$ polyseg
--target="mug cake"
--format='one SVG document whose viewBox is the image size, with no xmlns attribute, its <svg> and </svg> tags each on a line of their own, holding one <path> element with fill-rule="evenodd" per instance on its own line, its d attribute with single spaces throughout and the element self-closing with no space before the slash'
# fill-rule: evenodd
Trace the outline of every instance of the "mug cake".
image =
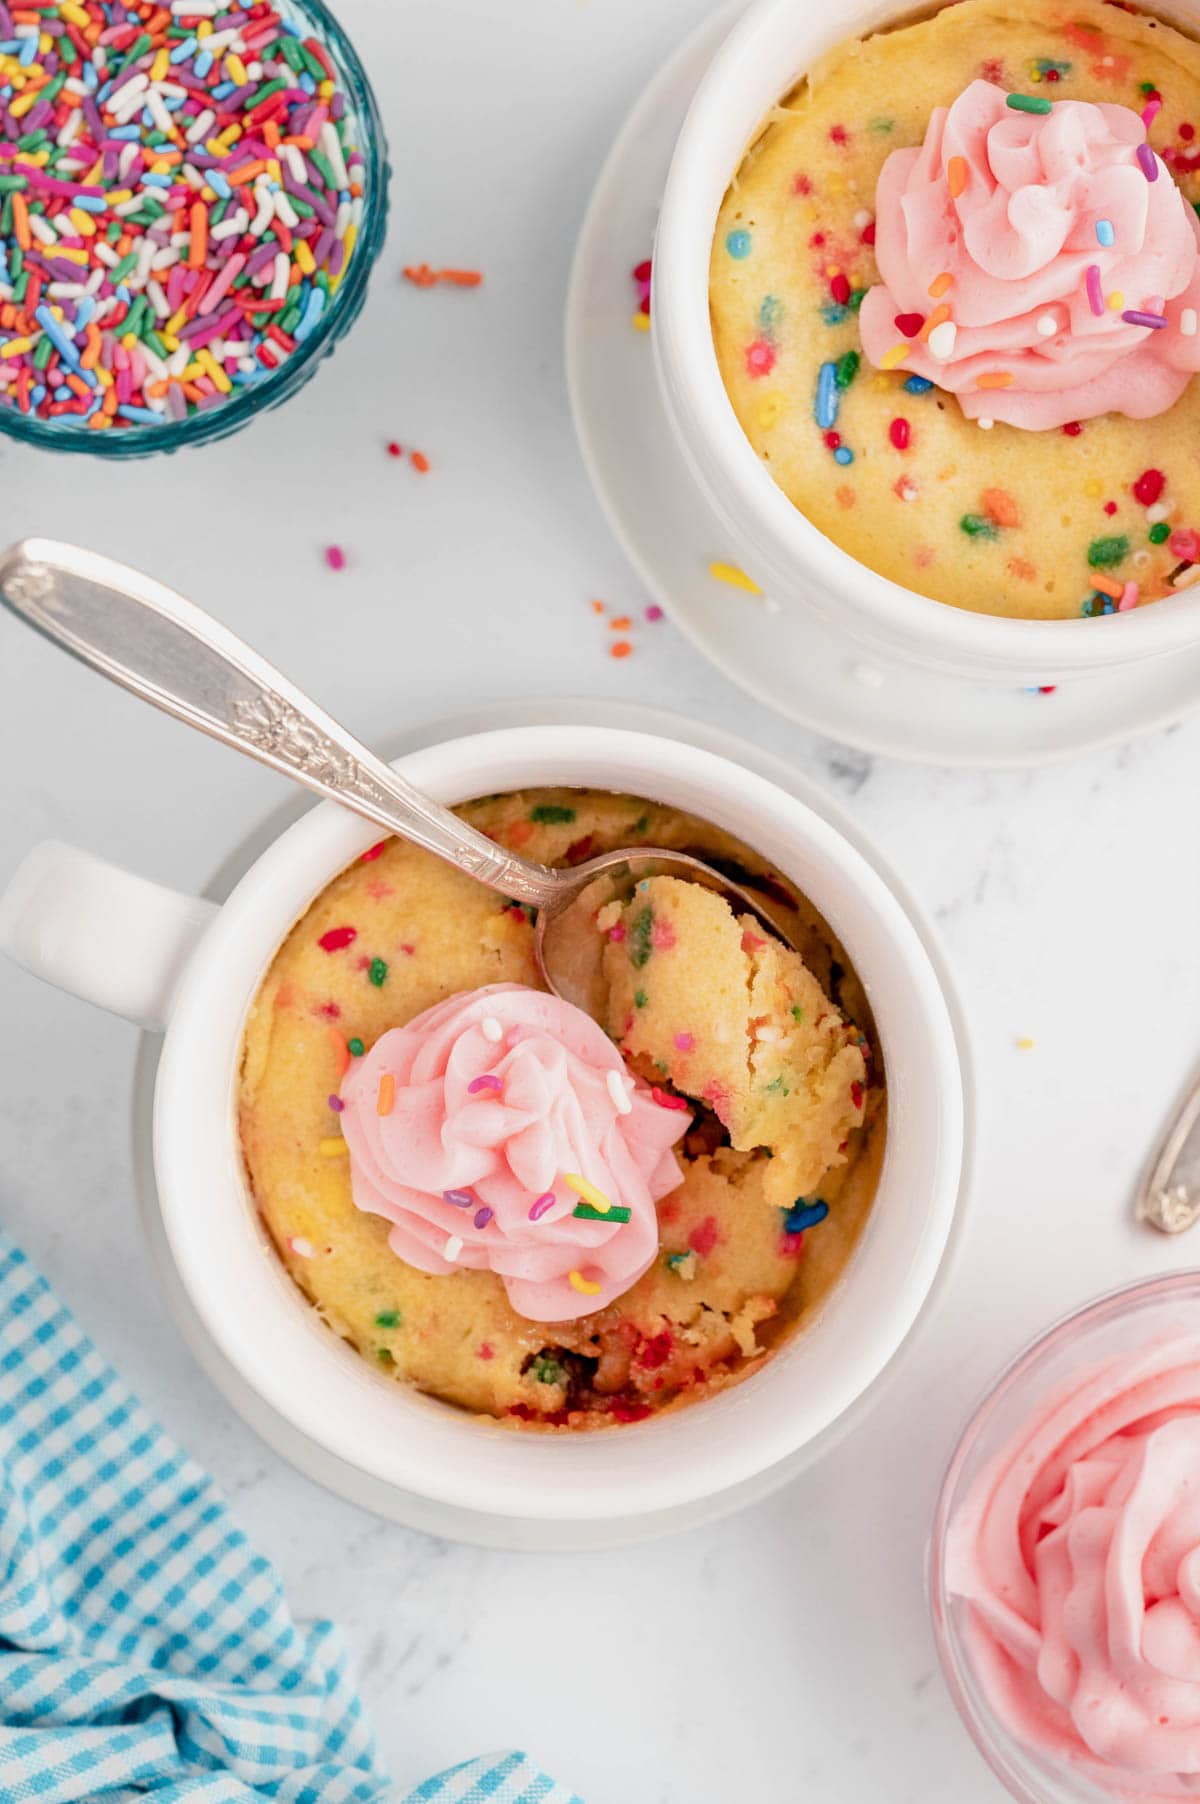
<svg viewBox="0 0 1200 1804">
<path fill-rule="evenodd" d="M 742 1379 L 813 1318 L 844 1270 L 870 1211 L 885 1141 L 885 1085 L 867 998 L 830 928 L 800 894 L 749 849 L 692 816 L 652 802 L 599 792 L 554 789 L 490 797 L 457 810 L 466 821 L 524 855 L 562 866 L 632 842 L 697 853 L 753 893 L 797 951 L 705 889 L 660 876 L 644 880 L 627 901 L 606 902 L 593 917 L 603 1002 L 600 1020 L 545 992 L 534 954 L 533 914 L 404 841 L 381 841 L 321 892 L 278 950 L 247 1019 L 239 1084 L 240 1137 L 250 1191 L 288 1271 L 326 1323 L 380 1371 L 459 1408 L 521 1428 L 568 1431 L 629 1423 L 695 1401 Z"/>
<path fill-rule="evenodd" d="M 1200 576 L 1200 392 L 1191 377 L 1200 364 L 1200 232 L 1193 203 L 1200 197 L 1200 46 L 1154 17 L 1090 0 L 1071 5 L 963 0 L 937 14 L 843 46 L 820 60 L 763 124 L 724 199 L 711 247 L 710 312 L 720 374 L 743 432 L 784 494 L 833 542 L 879 575 L 946 604 L 1003 616 L 1053 620 L 1132 610 L 1171 595 Z"/>
</svg>

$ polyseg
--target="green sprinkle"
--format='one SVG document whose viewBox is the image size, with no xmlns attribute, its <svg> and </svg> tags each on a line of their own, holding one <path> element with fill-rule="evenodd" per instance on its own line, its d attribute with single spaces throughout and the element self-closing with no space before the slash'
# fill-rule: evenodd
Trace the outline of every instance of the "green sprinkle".
<svg viewBox="0 0 1200 1804">
<path fill-rule="evenodd" d="M 375 1326 L 386 1329 L 395 1329 L 400 1327 L 403 1320 L 402 1313 L 398 1310 L 393 1308 L 379 1312 L 375 1318 Z"/>
<path fill-rule="evenodd" d="M 994 540 L 998 535 L 998 530 L 996 525 L 988 516 L 972 513 L 962 515 L 959 524 L 961 530 L 970 537 Z"/>
<path fill-rule="evenodd" d="M 529 817 L 532 822 L 543 824 L 568 824 L 576 821 L 576 809 L 553 804 L 539 804 L 531 809 Z"/>
<path fill-rule="evenodd" d="M 531 1371 L 536 1381 L 543 1384 L 560 1384 L 564 1382 L 567 1374 L 564 1367 L 553 1357 L 545 1355 L 538 1355 L 532 1364 Z"/>
<path fill-rule="evenodd" d="M 1139 90 L 1144 96 L 1157 92 L 1154 82 L 1150 81 L 1144 81 L 1139 84 Z"/>
<path fill-rule="evenodd" d="M 835 367 L 835 378 L 836 386 L 840 389 L 847 389 L 853 381 L 859 369 L 861 360 L 859 352 L 852 349 L 837 360 Z"/>
<path fill-rule="evenodd" d="M 650 818 L 648 814 L 643 814 L 633 825 L 632 831 L 636 834 L 641 835 L 647 831 L 650 823 Z"/>
<path fill-rule="evenodd" d="M 785 1097 L 791 1093 L 784 1083 L 782 1076 L 778 1076 L 769 1083 L 763 1087 L 766 1094 L 779 1094 Z"/>
<path fill-rule="evenodd" d="M 375 1354 L 379 1363 L 385 1366 L 391 1366 L 395 1363 L 393 1354 L 388 1348 L 379 1348 Z"/>
<path fill-rule="evenodd" d="M 1169 536 L 1170 529 L 1166 521 L 1158 521 L 1150 527 L 1148 535 L 1150 542 L 1157 545 L 1163 543 Z"/>
<path fill-rule="evenodd" d="M 791 1009 L 792 1018 L 797 1022 L 803 1022 L 804 1014 L 803 1008 L 798 1005 L 793 1005 Z"/>
<path fill-rule="evenodd" d="M 388 965 L 382 958 L 376 957 L 371 962 L 368 973 L 370 984 L 381 988 L 385 982 L 388 974 Z"/>
<path fill-rule="evenodd" d="M 647 1000 L 647 996 L 644 990 L 639 989 L 635 993 L 634 999 L 636 1008 L 640 1010 L 646 1006 Z"/>
<path fill-rule="evenodd" d="M 1081 604 L 1080 613 L 1085 617 L 1091 617 L 1094 612 L 1094 601 L 1092 596 L 1084 599 Z"/>
<path fill-rule="evenodd" d="M 696 1268 L 698 1261 L 698 1256 L 693 1249 L 685 1252 L 679 1252 L 667 1255 L 665 1262 L 667 1267 L 683 1280 L 691 1281 L 696 1275 Z"/>
<path fill-rule="evenodd" d="M 1116 535 L 1095 539 L 1088 547 L 1088 563 L 1091 568 L 1105 570 L 1118 566 L 1128 555 L 1130 548 L 1130 541 L 1127 535 Z"/>
<path fill-rule="evenodd" d="M 856 288 L 851 291 L 847 305 L 851 311 L 857 313 L 861 307 L 867 292 L 867 288 Z"/>
<path fill-rule="evenodd" d="M 651 955 L 652 947 L 653 915 L 652 910 L 647 906 L 641 910 L 634 923 L 629 935 L 629 958 L 635 968 L 641 969 L 646 965 Z"/>
<path fill-rule="evenodd" d="M 18 175 L 5 175 L 0 177 L 0 193 L 6 193 L 12 191 L 24 191 L 28 186 L 28 178 Z"/>
<path fill-rule="evenodd" d="M 868 123 L 870 131 L 878 135 L 885 135 L 890 133 L 894 126 L 894 118 L 879 115 Z"/>
<path fill-rule="evenodd" d="M 364 1044 L 361 1038 L 355 1037 L 348 1040 L 347 1044 L 348 1049 L 352 1056 L 358 1057 L 363 1055 L 365 1049 Z"/>
<path fill-rule="evenodd" d="M 606 1212 L 598 1210 L 588 1203 L 580 1201 L 573 1210 L 574 1218 L 619 1223 L 628 1222 L 631 1218 L 631 1211 L 629 1207 L 613 1204 Z"/>
<path fill-rule="evenodd" d="M 1021 94 L 1009 94 L 1006 98 L 1006 104 L 1012 110 L 1028 114 L 1045 115 L 1052 111 L 1052 103 L 1049 99 Z"/>
</svg>

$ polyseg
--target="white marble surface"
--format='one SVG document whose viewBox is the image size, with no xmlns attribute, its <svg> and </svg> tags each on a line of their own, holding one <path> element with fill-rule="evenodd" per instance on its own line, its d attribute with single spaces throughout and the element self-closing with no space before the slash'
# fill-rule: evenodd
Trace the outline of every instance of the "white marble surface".
<svg viewBox="0 0 1200 1804">
<path fill-rule="evenodd" d="M 723 1804 L 731 1798 L 830 1804 L 996 1804 L 1001 1796 L 961 1731 L 938 1677 L 922 1596 L 922 1557 L 934 1490 L 957 1424 L 998 1363 L 1046 1319 L 1104 1286 L 1193 1259 L 1198 1242 L 1169 1243 L 1131 1226 L 1130 1195 L 1148 1147 L 1200 1050 L 1195 928 L 1200 875 L 1195 827 L 1200 720 L 1126 749 L 1027 775 L 953 774 L 888 765 L 824 744 L 749 704 L 664 624 L 638 630 L 636 656 L 613 663 L 588 597 L 637 610 L 643 601 L 601 521 L 576 458 L 560 375 L 562 306 L 572 238 L 605 146 L 639 85 L 705 8 L 697 0 L 532 0 L 503 10 L 471 0 L 342 0 L 341 10 L 376 73 L 397 164 L 392 232 L 365 317 L 348 346 L 300 400 L 229 445 L 146 471 L 60 463 L 11 447 L 0 454 L 0 537 L 40 532 L 73 538 L 154 569 L 242 631 L 370 738 L 471 702 L 573 693 L 661 701 L 760 740 L 844 799 L 939 918 L 973 1021 L 981 1091 L 982 1169 L 957 1285 L 882 1408 L 823 1464 L 768 1503 L 715 1527 L 631 1552 L 538 1560 L 441 1544 L 374 1520 L 320 1492 L 265 1450 L 200 1376 L 165 1315 L 132 1217 L 129 1112 L 136 1032 L 4 968 L 0 972 L 0 1212 L 139 1391 L 232 1492 L 242 1521 L 279 1563 L 299 1610 L 336 1614 L 349 1629 L 387 1753 L 402 1786 L 479 1748 L 522 1742 L 596 1804 Z M 59 834 L 182 887 L 203 885 L 228 850 L 283 799 L 283 785 L 105 686 L 0 618 L 0 881 L 39 837 Z M 479 293 L 421 293 L 399 281 L 401 265 L 423 259 L 485 268 Z M 426 449 L 434 468 L 424 479 L 384 457 L 388 437 Z M 345 544 L 351 567 L 335 578 L 319 559 L 326 541 Z"/>
</svg>

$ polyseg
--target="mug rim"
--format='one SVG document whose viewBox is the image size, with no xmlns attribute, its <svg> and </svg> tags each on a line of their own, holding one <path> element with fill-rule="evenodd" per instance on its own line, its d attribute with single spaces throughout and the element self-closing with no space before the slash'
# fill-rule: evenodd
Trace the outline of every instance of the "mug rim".
<svg viewBox="0 0 1200 1804">
<path fill-rule="evenodd" d="M 709 312 L 709 268 L 716 222 L 725 191 L 773 105 L 803 78 L 812 60 L 853 36 L 919 15 L 892 0 L 859 0 L 830 23 L 828 12 L 797 7 L 794 0 L 754 0 L 719 48 L 699 84 L 679 134 L 665 186 L 654 245 L 651 332 L 656 368 L 667 411 L 690 467 L 726 530 L 753 549 L 768 592 L 804 589 L 804 604 L 869 644 L 899 648 L 926 665 L 993 675 L 1098 671 L 1179 650 L 1200 640 L 1200 584 L 1148 606 L 1108 617 L 1046 620 L 977 613 L 921 594 L 870 569 L 819 530 L 769 475 L 742 428 L 721 378 Z M 814 40 L 805 51 L 782 49 L 804 31 Z M 731 166 L 721 148 L 732 140 L 742 146 Z M 781 82 L 776 72 L 783 65 L 792 72 Z"/>
<path fill-rule="evenodd" d="M 499 1515 L 575 1521 L 662 1511 L 718 1493 L 793 1454 L 841 1416 L 889 1362 L 922 1311 L 942 1258 L 959 1203 L 965 1108 L 956 1039 L 940 980 L 903 905 L 860 853 L 810 807 L 725 758 L 676 742 L 613 728 L 540 726 L 502 729 L 441 743 L 397 762 L 406 772 L 443 801 L 548 782 L 648 793 L 743 833 L 796 881 L 842 937 L 865 983 L 879 966 L 873 1001 L 888 1062 L 893 1108 L 875 1207 L 846 1272 L 812 1323 L 745 1384 L 648 1422 L 568 1437 L 522 1434 L 471 1416 L 387 1378 L 327 1330 L 279 1261 L 246 1185 L 236 1134 L 237 1065 L 246 1013 L 278 945 L 313 898 L 378 835 L 376 830 L 328 802 L 312 810 L 266 848 L 219 911 L 185 970 L 160 1062 L 154 1109 L 154 1159 L 167 1240 L 181 1280 L 208 1333 L 251 1389 L 310 1439 L 377 1479 L 434 1500 Z M 802 1386 L 812 1360 L 795 1356 L 814 1341 L 842 1348 L 847 1361 L 815 1400 Z M 885 1259 L 891 1277 L 879 1315 L 853 1328 L 844 1298 L 877 1289 Z M 775 858 L 770 832 L 795 856 Z M 915 1081 L 909 1068 L 915 1058 L 927 1068 Z M 883 1209 L 890 1181 L 898 1199 Z"/>
</svg>

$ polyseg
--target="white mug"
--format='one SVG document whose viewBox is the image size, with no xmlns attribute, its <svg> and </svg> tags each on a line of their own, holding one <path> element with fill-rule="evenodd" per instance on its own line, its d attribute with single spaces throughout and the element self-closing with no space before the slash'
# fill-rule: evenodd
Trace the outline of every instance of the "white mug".
<svg viewBox="0 0 1200 1804">
<path fill-rule="evenodd" d="M 964 1157 L 964 1082 L 950 1009 L 925 944 L 901 902 L 871 865 L 821 814 L 763 778 L 698 747 L 637 732 L 581 726 L 525 726 L 455 739 L 397 761 L 410 781 L 442 803 L 540 785 L 588 786 L 640 795 L 695 813 L 747 841 L 813 901 L 843 942 L 874 1009 L 890 1087 L 887 1141 L 876 1203 L 846 1272 L 815 1321 L 745 1382 L 691 1407 L 634 1425 L 570 1436 L 531 1435 L 473 1417 L 385 1377 L 331 1333 L 284 1271 L 249 1195 L 235 1128 L 239 1058 L 244 1019 L 279 943 L 323 886 L 378 837 L 378 830 L 332 804 L 319 805 L 269 846 L 221 906 L 175 894 L 55 842 L 32 851 L 0 901 L 0 948 L 48 981 L 165 1033 L 153 1107 L 154 1168 L 170 1261 L 207 1336 L 260 1406 L 390 1497 L 400 1518 L 514 1546 L 600 1545 L 720 1509 L 719 1501 L 816 1447 L 890 1362 L 926 1304 L 955 1219 Z"/>
<path fill-rule="evenodd" d="M 666 411 L 684 456 L 724 533 L 749 573 L 779 605 L 811 613 L 878 656 L 989 683 L 1044 684 L 1170 654 L 1200 643 L 1200 584 L 1144 608 L 1090 619 L 1026 620 L 979 614 L 931 600 L 865 567 L 825 536 L 783 493 L 748 441 L 726 393 L 715 352 L 709 307 L 710 256 L 719 208 L 746 150 L 773 106 L 799 82 L 817 59 L 846 41 L 903 20 L 908 10 L 889 0 L 846 0 L 834 7 L 798 0 L 758 0 L 735 26 L 701 81 L 678 138 L 663 198 L 653 253 L 652 341 Z M 1194 32 L 1200 20 L 1197 0 L 1169 0 L 1153 10 Z"/>
</svg>

